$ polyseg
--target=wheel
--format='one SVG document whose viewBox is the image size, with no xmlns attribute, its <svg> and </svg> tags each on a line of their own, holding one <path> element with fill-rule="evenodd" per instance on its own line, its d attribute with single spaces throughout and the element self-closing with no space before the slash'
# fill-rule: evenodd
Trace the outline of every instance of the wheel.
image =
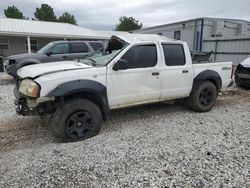
<svg viewBox="0 0 250 188">
<path fill-rule="evenodd" d="M 63 141 L 77 141 L 86 139 L 94 136 L 98 134 L 101 128 L 102 122 L 102 115 L 100 110 L 97 105 L 90 101 L 85 99 L 78 98 L 65 102 L 64 106 L 58 108 L 55 113 L 53 117 L 52 129 L 56 137 Z"/>
<path fill-rule="evenodd" d="M 236 71 L 235 74 L 235 83 L 237 87 L 241 87 L 241 84 L 239 82 L 238 71 Z"/>
<path fill-rule="evenodd" d="M 215 103 L 218 95 L 218 92 L 216 87 L 212 82 L 208 81 L 203 81 L 205 82 L 201 83 L 197 90 L 192 93 L 189 97 L 187 101 L 188 106 L 193 110 L 199 112 L 206 112 L 211 110 Z"/>
</svg>

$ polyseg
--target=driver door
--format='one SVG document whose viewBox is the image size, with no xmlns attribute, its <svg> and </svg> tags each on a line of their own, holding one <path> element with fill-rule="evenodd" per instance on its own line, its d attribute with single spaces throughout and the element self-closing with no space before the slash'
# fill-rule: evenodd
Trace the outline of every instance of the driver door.
<svg viewBox="0 0 250 188">
<path fill-rule="evenodd" d="M 108 68 L 107 75 L 108 94 L 109 104 L 111 108 L 116 108 L 130 105 L 134 105 L 146 102 L 152 101 L 156 101 L 160 99 L 161 91 L 161 78 L 159 64 L 158 65 L 159 58 L 157 58 L 157 48 L 156 44 L 145 44 L 141 45 L 137 45 L 132 47 L 121 57 L 122 61 L 127 63 L 127 68 L 124 70 L 113 70 L 114 65 Z"/>
</svg>

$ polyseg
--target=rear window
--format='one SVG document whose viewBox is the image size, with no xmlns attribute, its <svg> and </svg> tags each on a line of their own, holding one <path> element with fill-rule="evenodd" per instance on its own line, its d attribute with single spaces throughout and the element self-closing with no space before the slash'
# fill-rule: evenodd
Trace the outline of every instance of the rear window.
<svg viewBox="0 0 250 188">
<path fill-rule="evenodd" d="M 167 66 L 180 66 L 185 65 L 185 56 L 183 48 L 184 47 L 180 44 L 162 44 L 162 45 L 164 52 L 165 62 Z"/>
<path fill-rule="evenodd" d="M 71 43 L 70 53 L 84 53 L 89 52 L 89 50 L 86 44 L 84 43 Z"/>
<path fill-rule="evenodd" d="M 101 48 L 103 48 L 103 45 L 101 43 L 93 42 L 88 43 L 91 45 L 91 46 L 95 51 Z"/>
</svg>

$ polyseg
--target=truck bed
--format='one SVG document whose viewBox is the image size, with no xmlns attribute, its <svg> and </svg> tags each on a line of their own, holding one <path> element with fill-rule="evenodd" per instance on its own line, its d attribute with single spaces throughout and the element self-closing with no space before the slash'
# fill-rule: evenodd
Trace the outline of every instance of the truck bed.
<svg viewBox="0 0 250 188">
<path fill-rule="evenodd" d="M 194 76 L 195 77 L 201 72 L 207 70 L 213 70 L 217 72 L 220 76 L 222 81 L 222 85 L 221 90 L 225 90 L 231 82 L 232 81 L 231 76 L 232 72 L 232 62 L 228 62 L 210 61 L 205 61 L 203 62 L 193 62 L 193 66 Z M 231 71 L 229 71 L 230 69 Z"/>
</svg>

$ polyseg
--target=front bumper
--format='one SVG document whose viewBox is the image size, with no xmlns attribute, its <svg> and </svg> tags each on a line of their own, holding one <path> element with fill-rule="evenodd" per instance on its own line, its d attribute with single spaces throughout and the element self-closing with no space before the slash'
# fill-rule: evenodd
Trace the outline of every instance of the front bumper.
<svg viewBox="0 0 250 188">
<path fill-rule="evenodd" d="M 57 100 L 56 102 L 55 97 L 49 97 L 31 98 L 23 95 L 18 91 L 18 87 L 15 87 L 13 92 L 16 99 L 15 98 L 14 103 L 16 107 L 15 109 L 17 114 L 19 115 L 28 116 L 33 116 L 42 115 L 54 112 L 58 105 Z"/>
<path fill-rule="evenodd" d="M 16 99 L 15 98 L 14 103 L 16 107 L 15 109 L 17 114 L 19 115 L 28 116 L 33 116 L 38 114 L 38 113 L 36 109 L 31 109 L 28 104 L 27 101 L 28 99 L 29 101 L 29 99 L 18 92 L 18 88 L 16 86 L 13 91 L 14 95 Z"/>
<path fill-rule="evenodd" d="M 34 110 L 31 110 L 28 106 L 25 99 L 16 99 L 14 102 L 14 103 L 16 107 L 15 109 L 17 114 L 20 115 L 27 116 L 31 116 L 38 115 L 38 111 Z"/>
</svg>

